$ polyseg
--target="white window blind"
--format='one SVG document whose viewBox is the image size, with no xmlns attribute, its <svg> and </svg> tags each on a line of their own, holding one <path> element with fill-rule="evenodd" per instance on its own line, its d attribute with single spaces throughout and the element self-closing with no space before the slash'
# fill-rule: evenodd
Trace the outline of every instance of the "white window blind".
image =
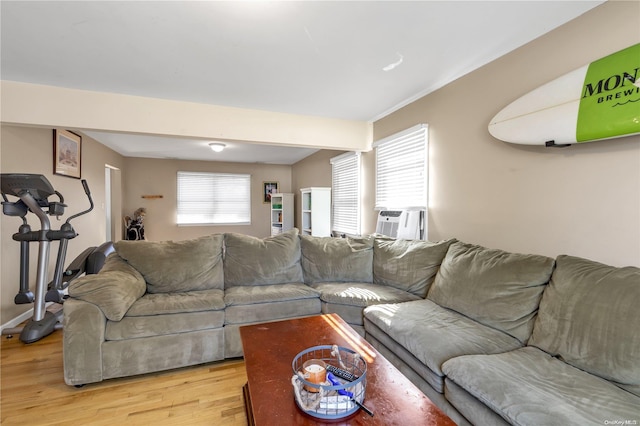
<svg viewBox="0 0 640 426">
<path fill-rule="evenodd" d="M 341 234 L 360 235 L 360 152 L 355 153 L 348 153 L 332 158 L 330 161 L 332 165 L 332 223 L 333 231 Z"/>
<path fill-rule="evenodd" d="M 251 208 L 250 189 L 251 177 L 247 174 L 237 174 L 194 172 L 183 172 L 179 171 L 177 175 L 177 224 L 182 225 L 205 224 L 251 224 Z"/>
<path fill-rule="evenodd" d="M 374 143 L 376 154 L 376 193 L 375 208 L 379 210 L 400 209 L 427 209 L 428 171 L 428 155 L 427 124 L 420 124 Z"/>
</svg>

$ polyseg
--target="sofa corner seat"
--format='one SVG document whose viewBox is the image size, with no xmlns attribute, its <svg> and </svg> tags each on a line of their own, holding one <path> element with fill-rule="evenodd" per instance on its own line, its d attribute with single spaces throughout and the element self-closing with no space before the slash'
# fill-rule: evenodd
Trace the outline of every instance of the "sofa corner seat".
<svg viewBox="0 0 640 426">
<path fill-rule="evenodd" d="M 318 293 L 304 283 L 301 261 L 300 237 L 296 228 L 273 237 L 260 238 L 234 233 L 225 234 L 224 276 L 225 296 L 225 358 L 239 357 L 243 355 L 239 329 L 243 325 L 321 314 L 321 307 Z"/>
</svg>

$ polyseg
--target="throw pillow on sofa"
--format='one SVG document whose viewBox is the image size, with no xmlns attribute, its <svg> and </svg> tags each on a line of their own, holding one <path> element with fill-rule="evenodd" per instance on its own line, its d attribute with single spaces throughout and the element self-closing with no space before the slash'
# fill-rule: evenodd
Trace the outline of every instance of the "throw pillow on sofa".
<svg viewBox="0 0 640 426">
<path fill-rule="evenodd" d="M 235 286 L 264 285 L 291 283 L 303 283 L 302 269 L 300 263 L 300 242 L 296 228 L 278 235 L 261 239 L 251 236 L 234 233 L 225 233 L 224 279 L 226 288 Z"/>
<path fill-rule="evenodd" d="M 222 256 L 223 234 L 216 234 L 189 240 L 155 242 L 145 241 L 119 241 L 114 244 L 116 252 L 143 275 L 147 283 L 147 292 L 152 293 L 161 293 L 216 289 L 222 290 L 224 285 Z"/>
<path fill-rule="evenodd" d="M 525 343 L 530 336 L 542 293 L 551 276 L 554 264 L 554 259 L 538 255 L 509 253 L 498 249 L 490 249 L 475 245 L 456 242 L 450 246 L 427 296 L 431 300 L 444 307 L 454 310 L 483 324 L 503 331 Z"/>
<path fill-rule="evenodd" d="M 375 283 L 394 287 L 409 292 L 424 299 L 450 246 L 456 239 L 437 242 L 433 242 L 414 240 L 399 240 L 376 237 L 374 242 L 373 259 L 373 274 Z"/>
<path fill-rule="evenodd" d="M 548 287 L 544 293 L 529 345 L 535 346 L 578 368 L 615 382 L 628 391 L 640 397 L 640 340 L 637 335 L 640 328 L 640 267 L 613 267 L 589 260 L 561 254 L 556 261 L 556 267 Z"/>
<path fill-rule="evenodd" d="M 373 237 L 351 238 L 318 237 L 303 235 L 299 238 L 301 242 L 301 263 L 305 282 L 309 284 L 325 282 L 358 282 L 371 283 L 373 279 L 372 271 L 373 255 Z"/>
</svg>

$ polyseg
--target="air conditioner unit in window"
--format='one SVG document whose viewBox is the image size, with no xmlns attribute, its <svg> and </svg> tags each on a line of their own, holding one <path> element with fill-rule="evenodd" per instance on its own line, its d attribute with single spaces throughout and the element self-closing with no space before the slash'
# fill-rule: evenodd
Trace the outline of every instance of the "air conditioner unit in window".
<svg viewBox="0 0 640 426">
<path fill-rule="evenodd" d="M 376 233 L 395 238 L 406 239 L 421 239 L 422 221 L 423 215 L 421 210 L 383 210 L 379 212 L 376 230 Z"/>
</svg>

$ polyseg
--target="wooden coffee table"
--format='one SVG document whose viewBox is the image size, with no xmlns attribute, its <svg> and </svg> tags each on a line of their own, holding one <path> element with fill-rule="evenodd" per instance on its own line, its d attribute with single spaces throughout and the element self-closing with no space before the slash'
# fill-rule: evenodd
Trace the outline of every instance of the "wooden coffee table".
<svg viewBox="0 0 640 426">
<path fill-rule="evenodd" d="M 323 425 L 325 421 L 310 416 L 297 407 L 291 382 L 293 360 L 299 352 L 314 346 L 335 344 L 357 351 L 367 362 L 367 378 L 364 405 L 374 413 L 373 418 L 361 410 L 344 419 L 339 420 L 337 424 L 350 425 L 399 425 L 403 426 L 418 425 L 456 425 L 414 385 L 336 314 L 330 314 L 240 327 L 248 382 L 244 388 L 245 405 L 249 424 L 258 426 L 289 425 Z M 335 425 L 336 421 L 325 422 Z"/>
</svg>

